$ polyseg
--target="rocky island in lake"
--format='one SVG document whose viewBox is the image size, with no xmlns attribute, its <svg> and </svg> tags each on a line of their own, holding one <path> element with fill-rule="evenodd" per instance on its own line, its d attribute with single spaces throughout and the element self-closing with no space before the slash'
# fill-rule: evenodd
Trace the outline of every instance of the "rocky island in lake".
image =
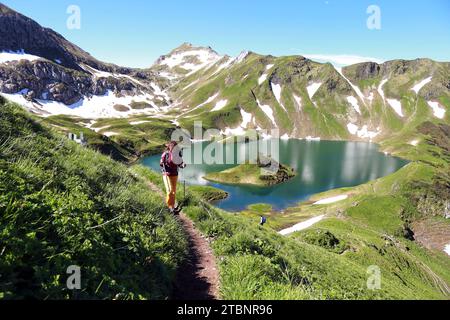
<svg viewBox="0 0 450 320">
<path fill-rule="evenodd" d="M 296 176 L 296 172 L 291 168 L 268 157 L 265 157 L 260 155 L 258 159 L 257 163 L 245 163 L 224 171 L 209 173 L 203 178 L 209 181 L 224 184 L 243 184 L 261 186 L 271 186 L 285 182 Z"/>
</svg>

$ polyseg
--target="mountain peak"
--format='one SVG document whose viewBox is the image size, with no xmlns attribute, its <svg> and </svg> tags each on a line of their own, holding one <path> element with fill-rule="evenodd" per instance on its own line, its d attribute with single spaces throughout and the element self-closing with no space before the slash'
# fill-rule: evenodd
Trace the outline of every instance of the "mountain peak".
<svg viewBox="0 0 450 320">
<path fill-rule="evenodd" d="M 82 49 L 71 43 L 58 33 L 50 29 L 43 27 L 38 23 L 30 18 L 19 13 L 0 3 L 0 51 L 12 51 L 17 52 L 19 51 L 34 55 L 53 61 L 60 61 L 60 64 L 69 68 L 81 71 L 79 64 L 84 63 L 94 66 L 98 69 L 101 68 L 99 61 L 95 59 Z"/>
<path fill-rule="evenodd" d="M 191 43 L 187 42 L 184 42 L 179 46 L 172 50 L 168 55 L 168 56 L 172 55 L 176 53 L 186 52 L 195 51 L 201 51 L 203 50 L 216 55 L 220 55 L 210 46 L 196 46 Z"/>
<path fill-rule="evenodd" d="M 188 42 L 185 42 L 183 43 L 174 49 L 175 50 L 188 50 L 193 48 L 193 44 Z"/>
<path fill-rule="evenodd" d="M 166 73 L 169 72 L 173 78 L 177 78 L 181 76 L 195 72 L 208 65 L 213 64 L 224 58 L 210 47 L 195 46 L 190 43 L 185 42 L 173 50 L 168 54 L 160 56 L 154 64 L 152 68 L 157 68 L 160 72 L 162 71 Z"/>
</svg>

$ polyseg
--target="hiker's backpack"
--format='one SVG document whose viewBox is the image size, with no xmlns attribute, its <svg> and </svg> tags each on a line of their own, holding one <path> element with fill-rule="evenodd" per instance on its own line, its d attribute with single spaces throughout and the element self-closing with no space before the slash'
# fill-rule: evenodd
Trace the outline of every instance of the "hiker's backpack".
<svg viewBox="0 0 450 320">
<path fill-rule="evenodd" d="M 178 173 L 178 167 L 179 167 L 173 160 L 173 153 L 169 151 L 165 151 L 162 156 L 161 162 L 162 172 L 169 175 Z M 182 157 L 182 149 L 181 151 L 180 149 L 179 154 L 180 160 Z"/>
<path fill-rule="evenodd" d="M 169 172 L 171 167 L 173 166 L 172 164 L 171 157 L 172 159 L 171 152 L 167 151 L 165 151 L 162 156 L 161 161 L 161 166 L 163 173 L 165 173 Z"/>
</svg>

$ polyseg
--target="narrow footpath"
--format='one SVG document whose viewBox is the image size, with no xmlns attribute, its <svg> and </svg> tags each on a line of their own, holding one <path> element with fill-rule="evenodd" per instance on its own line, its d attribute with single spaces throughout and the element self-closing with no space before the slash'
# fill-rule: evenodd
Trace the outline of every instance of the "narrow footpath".
<svg viewBox="0 0 450 320">
<path fill-rule="evenodd" d="M 214 255 L 208 242 L 195 227 L 192 221 L 182 212 L 181 212 L 178 218 L 186 234 L 188 240 L 189 252 L 187 257 L 183 264 L 178 269 L 174 287 L 173 293 L 171 298 L 177 300 L 204 300 L 219 299 L 219 274 Z M 160 195 L 164 199 L 164 194 L 157 186 L 150 182 L 148 182 L 150 189 Z"/>
</svg>

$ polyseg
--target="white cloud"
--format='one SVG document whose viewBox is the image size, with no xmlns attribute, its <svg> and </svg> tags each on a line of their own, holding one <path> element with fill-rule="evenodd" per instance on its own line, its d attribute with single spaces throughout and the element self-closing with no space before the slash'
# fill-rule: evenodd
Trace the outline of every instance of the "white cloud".
<svg viewBox="0 0 450 320">
<path fill-rule="evenodd" d="M 314 60 L 320 62 L 329 62 L 338 67 L 346 66 L 358 63 L 367 62 L 369 61 L 378 63 L 382 63 L 383 60 L 376 58 L 372 57 L 368 57 L 353 55 L 348 55 L 344 54 L 340 55 L 315 54 L 303 54 L 303 56 L 309 59 Z"/>
</svg>

